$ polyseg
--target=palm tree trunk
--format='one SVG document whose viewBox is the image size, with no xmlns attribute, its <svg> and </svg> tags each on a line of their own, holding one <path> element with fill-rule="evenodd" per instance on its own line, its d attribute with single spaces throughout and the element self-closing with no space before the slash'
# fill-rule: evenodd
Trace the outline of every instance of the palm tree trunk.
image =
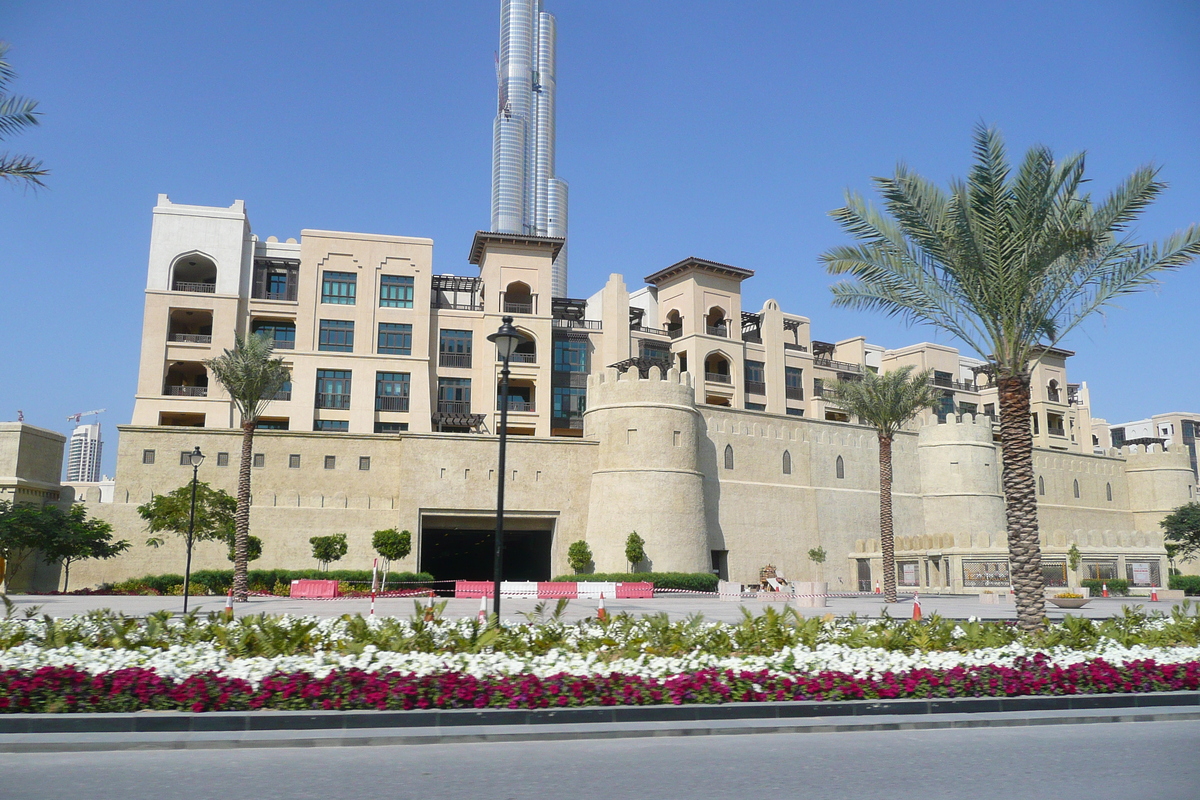
<svg viewBox="0 0 1200 800">
<path fill-rule="evenodd" d="M 1015 591 L 1018 621 L 1021 628 L 1028 631 L 1037 630 L 1043 626 L 1045 615 L 1044 578 L 1042 572 L 1032 451 L 1033 444 L 1030 423 L 1030 388 L 1028 375 L 998 378 L 1002 456 L 1002 478 L 1005 504 L 1011 580 Z"/>
<path fill-rule="evenodd" d="M 248 599 L 247 555 L 251 494 L 251 472 L 254 430 L 256 426 L 256 421 L 243 421 L 242 426 L 243 436 L 241 457 L 238 481 L 235 521 L 233 593 L 235 601 L 243 602 Z"/>
<path fill-rule="evenodd" d="M 880 487 L 880 530 L 884 593 L 885 603 L 897 603 L 897 595 L 892 500 L 892 437 L 879 436 Z"/>
</svg>

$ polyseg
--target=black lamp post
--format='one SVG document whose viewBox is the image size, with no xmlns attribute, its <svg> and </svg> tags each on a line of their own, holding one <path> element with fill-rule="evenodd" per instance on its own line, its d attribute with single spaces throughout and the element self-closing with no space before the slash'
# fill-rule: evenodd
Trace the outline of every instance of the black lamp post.
<svg viewBox="0 0 1200 800">
<path fill-rule="evenodd" d="M 186 558 L 183 603 L 183 613 L 187 614 L 190 584 L 190 570 L 194 540 L 194 531 L 198 470 L 205 457 L 197 444 L 189 457 L 189 461 L 193 468 L 193 474 L 188 531 L 186 541 Z"/>
<path fill-rule="evenodd" d="M 510 373 L 509 364 L 511 355 L 519 344 L 525 341 L 525 337 L 512 325 L 513 316 L 503 316 L 501 328 L 486 338 L 496 344 L 498 354 L 502 361 L 500 389 L 499 471 L 497 502 L 494 565 L 494 593 L 493 612 L 499 620 L 501 602 L 500 597 L 503 560 L 504 494 L 505 484 L 507 429 L 509 379 Z"/>
</svg>

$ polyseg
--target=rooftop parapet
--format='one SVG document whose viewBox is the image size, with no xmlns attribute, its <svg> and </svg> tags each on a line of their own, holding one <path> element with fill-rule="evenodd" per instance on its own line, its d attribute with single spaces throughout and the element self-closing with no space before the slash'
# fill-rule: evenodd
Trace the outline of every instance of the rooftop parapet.
<svg viewBox="0 0 1200 800">
<path fill-rule="evenodd" d="M 659 366 L 651 366 L 645 379 L 634 368 L 623 372 L 611 367 L 588 377 L 588 407 L 589 411 L 599 406 L 648 403 L 664 403 L 694 407 L 695 403 L 693 380 L 691 374 L 672 367 L 664 373 Z"/>
</svg>

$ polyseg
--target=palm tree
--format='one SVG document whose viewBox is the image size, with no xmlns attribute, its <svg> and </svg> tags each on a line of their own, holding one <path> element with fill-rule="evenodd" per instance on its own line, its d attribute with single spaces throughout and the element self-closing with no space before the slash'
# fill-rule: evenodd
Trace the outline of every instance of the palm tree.
<svg viewBox="0 0 1200 800">
<path fill-rule="evenodd" d="M 974 135 L 974 163 L 967 180 L 953 179 L 948 192 L 899 165 L 893 178 L 874 178 L 887 214 L 848 192 L 846 206 L 831 213 L 859 245 L 835 247 L 821 256 L 830 273 L 851 277 L 832 286 L 834 305 L 875 310 L 948 331 L 984 358 L 999 395 L 1003 480 L 1011 572 L 1021 626 L 1029 631 L 1041 627 L 1044 616 L 1044 581 L 1041 569 L 1030 422 L 1030 374 L 1045 352 L 1091 315 L 1119 298 L 1156 284 L 1156 274 L 1185 265 L 1200 252 L 1200 227 L 1192 226 L 1160 243 L 1134 243 L 1127 228 L 1166 187 L 1154 166 L 1141 167 L 1098 204 L 1084 190 L 1084 154 L 1057 161 L 1043 145 L 1031 148 L 1013 175 L 1000 134 L 980 125 Z"/>
<path fill-rule="evenodd" d="M 26 128 L 38 125 L 40 113 L 36 111 L 37 101 L 18 96 L 9 95 L 6 91 L 8 85 L 16 76 L 5 58 L 10 46 L 4 42 L 0 42 L 0 141 Z M 26 155 L 10 155 L 6 153 L 0 153 L 0 177 L 9 180 L 22 180 L 34 186 L 43 186 L 41 178 L 49 173 L 42 167 L 42 163 Z"/>
<path fill-rule="evenodd" d="M 265 333 L 257 333 L 245 338 L 235 334 L 235 344 L 232 350 L 227 349 L 222 356 L 204 361 L 205 365 L 224 388 L 241 414 L 242 446 L 237 493 L 237 504 L 235 516 L 233 593 L 236 600 L 245 601 L 248 595 L 247 556 L 251 491 L 251 469 L 254 433 L 261 415 L 280 390 L 290 379 L 290 372 L 281 358 L 273 358 L 273 340 Z"/>
<path fill-rule="evenodd" d="M 880 532 L 885 602 L 892 603 L 897 601 L 895 558 L 892 506 L 892 445 L 895 435 L 922 410 L 934 408 L 942 394 L 931 385 L 932 369 L 913 374 L 914 366 L 907 366 L 881 375 L 867 369 L 861 380 L 836 381 L 826 386 L 826 396 L 836 406 L 859 417 L 861 422 L 874 428 L 878 436 L 880 475 Z"/>
</svg>

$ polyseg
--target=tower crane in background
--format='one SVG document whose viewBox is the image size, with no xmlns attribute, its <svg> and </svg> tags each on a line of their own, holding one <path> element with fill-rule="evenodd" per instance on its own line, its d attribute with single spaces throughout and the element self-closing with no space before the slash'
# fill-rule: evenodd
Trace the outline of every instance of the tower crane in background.
<svg viewBox="0 0 1200 800">
<path fill-rule="evenodd" d="M 97 417 L 96 421 L 98 424 L 98 415 L 106 411 L 106 409 L 95 410 L 82 412 L 66 416 L 68 421 L 73 421 L 77 424 L 79 424 L 82 416 L 90 416 L 94 415 Z"/>
</svg>

